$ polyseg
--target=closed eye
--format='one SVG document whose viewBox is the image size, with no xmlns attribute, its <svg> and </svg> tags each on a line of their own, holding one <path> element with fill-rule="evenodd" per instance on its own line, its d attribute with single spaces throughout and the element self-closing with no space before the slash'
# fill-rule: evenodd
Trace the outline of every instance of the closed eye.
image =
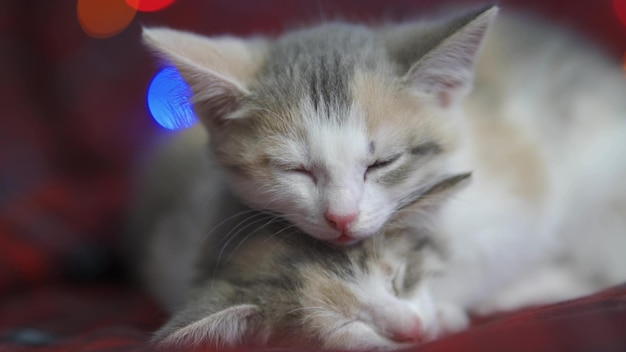
<svg viewBox="0 0 626 352">
<path fill-rule="evenodd" d="M 436 154 L 442 152 L 442 147 L 436 143 L 434 142 L 425 142 L 410 149 L 410 153 L 414 155 L 420 156 L 424 156 Z"/>
<path fill-rule="evenodd" d="M 382 169 L 392 164 L 399 159 L 402 155 L 403 154 L 397 154 L 387 159 L 385 159 L 377 160 L 373 163 L 368 166 L 366 172 L 374 171 L 380 169 Z"/>
<path fill-rule="evenodd" d="M 309 177 L 315 180 L 315 177 L 311 170 L 306 167 L 302 164 L 286 161 L 278 158 L 274 158 L 268 157 L 268 161 L 270 165 L 274 167 L 275 169 L 285 173 L 297 175 L 304 175 Z"/>
<path fill-rule="evenodd" d="M 303 167 L 296 167 L 298 168 L 293 168 L 287 169 L 288 172 L 303 173 L 310 173 L 310 171 Z"/>
<path fill-rule="evenodd" d="M 317 180 L 314 174 L 309 170 L 304 167 L 299 167 L 286 169 L 286 171 L 291 173 L 298 174 L 309 177 L 315 182 L 317 182 Z"/>
</svg>

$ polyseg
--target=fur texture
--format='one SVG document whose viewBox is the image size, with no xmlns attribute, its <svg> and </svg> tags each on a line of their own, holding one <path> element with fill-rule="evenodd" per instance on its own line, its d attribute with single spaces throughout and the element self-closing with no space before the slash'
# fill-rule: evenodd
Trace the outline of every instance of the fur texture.
<svg viewBox="0 0 626 352">
<path fill-rule="evenodd" d="M 497 9 L 487 8 L 452 18 L 378 27 L 333 23 L 291 32 L 275 39 L 209 38 L 167 29 L 145 29 L 144 40 L 157 54 L 175 64 L 194 91 L 194 107 L 204 126 L 184 133 L 150 169 L 134 228 L 144 235 L 137 243 L 142 271 L 153 291 L 171 307 L 184 307 L 157 336 L 164 343 L 198 342 L 204 336 L 229 346 L 246 341 L 270 343 L 278 332 L 296 328 L 312 340 L 293 341 L 331 348 L 397 348 L 400 332 L 386 314 L 405 310 L 407 322 L 425 340 L 466 327 L 468 312 L 486 313 L 576 297 L 626 279 L 625 234 L 626 176 L 626 88 L 621 67 L 578 38 L 540 22 L 503 16 L 494 21 Z M 402 265 L 414 272 L 437 273 L 436 277 L 417 275 L 407 290 L 386 290 L 385 262 L 371 250 L 361 259 L 350 256 L 370 246 L 384 252 L 404 251 L 388 238 L 399 236 L 412 243 L 425 234 L 437 249 L 434 261 L 429 250 L 397 255 Z M 292 320 L 292 310 L 314 306 L 322 303 L 323 314 Z M 204 155 L 207 132 L 212 156 Z M 196 287 L 192 299 L 182 304 L 191 287 Z M 340 250 L 329 245 L 354 245 Z M 241 215 L 245 220 L 227 226 Z M 342 277 L 342 270 L 357 273 Z M 260 286 L 240 286 L 250 281 Z"/>
<path fill-rule="evenodd" d="M 218 230 L 228 232 L 229 236 L 211 236 L 202 244 L 203 259 L 195 287 L 186 303 L 154 337 L 155 342 L 162 346 L 183 346 L 227 347 L 264 345 L 290 347 L 334 349 L 394 349 L 409 346 L 425 338 L 431 331 L 425 331 L 420 315 L 435 315 L 434 311 L 414 311 L 409 297 L 426 294 L 429 281 L 435 274 L 437 265 L 442 259 L 442 255 L 427 236 L 397 229 L 385 234 L 381 234 L 348 248 L 338 248 L 306 236 L 293 226 L 274 216 L 253 212 L 241 216 L 247 220 L 232 219 L 222 224 Z M 235 230 L 254 222 L 262 224 L 240 236 L 233 235 Z"/>
</svg>

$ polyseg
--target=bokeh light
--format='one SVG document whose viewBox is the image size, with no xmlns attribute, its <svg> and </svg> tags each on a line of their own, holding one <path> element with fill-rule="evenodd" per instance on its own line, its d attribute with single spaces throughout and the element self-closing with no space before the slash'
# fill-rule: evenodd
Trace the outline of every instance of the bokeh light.
<svg viewBox="0 0 626 352">
<path fill-rule="evenodd" d="M 157 72 L 153 78 L 148 88 L 147 95 L 147 102 L 150 113 L 156 122 L 161 126 L 167 129 L 172 130 L 182 129 L 192 126 L 197 120 L 191 105 L 190 100 L 192 92 L 179 73 L 174 67 L 168 66 Z"/>
<path fill-rule="evenodd" d="M 147 12 L 157 11 L 162 9 L 172 4 L 176 0 L 126 0 L 127 4 L 131 7 L 137 10 Z"/>
<path fill-rule="evenodd" d="M 132 21 L 137 11 L 135 8 L 131 7 L 123 0 L 78 0 L 77 5 L 77 15 L 80 25 L 87 34 L 95 38 L 108 38 L 124 30 Z"/>
<path fill-rule="evenodd" d="M 614 10 L 618 18 L 623 25 L 626 25 L 626 0 L 613 0 L 613 4 Z"/>
</svg>

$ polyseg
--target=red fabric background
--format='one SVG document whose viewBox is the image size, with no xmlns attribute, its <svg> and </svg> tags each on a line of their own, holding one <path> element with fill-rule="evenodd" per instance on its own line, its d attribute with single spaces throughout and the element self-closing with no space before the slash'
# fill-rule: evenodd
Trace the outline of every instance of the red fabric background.
<svg viewBox="0 0 626 352">
<path fill-rule="evenodd" d="M 290 0 L 179 0 L 166 9 L 155 13 L 140 13 L 125 31 L 110 39 L 93 39 L 83 33 L 76 17 L 76 0 L 5 1 L 0 1 L 0 351 L 25 351 L 42 344 L 38 351 L 75 351 L 150 350 L 144 344 L 151 330 L 160 324 L 165 316 L 154 303 L 125 281 L 118 254 L 118 242 L 127 208 L 131 172 L 134 160 L 154 136 L 163 132 L 151 121 L 145 105 L 145 89 L 157 67 L 139 43 L 140 25 L 165 25 L 210 34 L 274 34 L 298 24 L 319 21 L 321 17 L 365 20 L 408 18 L 452 2 L 431 0 Z M 424 346 L 423 351 L 480 350 L 578 350 L 595 351 L 626 350 L 626 303 L 624 286 L 586 299 L 495 318 L 464 334 Z M 626 51 L 625 28 L 619 23 L 611 1 L 523 0 L 499 1 L 503 9 L 518 8 L 541 14 L 578 30 L 620 61 Z M 485 2 L 456 1 L 462 4 Z"/>
</svg>

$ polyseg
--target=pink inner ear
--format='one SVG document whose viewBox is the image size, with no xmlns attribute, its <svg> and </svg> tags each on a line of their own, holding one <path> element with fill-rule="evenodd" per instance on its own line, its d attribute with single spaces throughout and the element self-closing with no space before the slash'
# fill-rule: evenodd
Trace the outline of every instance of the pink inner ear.
<svg viewBox="0 0 626 352">
<path fill-rule="evenodd" d="M 261 320 L 261 314 L 258 306 L 249 304 L 242 304 L 227 308 L 221 311 L 192 322 L 187 325 L 172 332 L 167 335 L 160 338 L 159 345 L 166 347 L 175 347 L 212 346 L 217 345 L 231 348 L 246 345 L 247 339 L 256 334 L 260 326 Z"/>
<path fill-rule="evenodd" d="M 444 40 L 416 63 L 409 71 L 407 81 L 415 88 L 425 93 L 434 95 L 441 107 L 446 108 L 456 103 L 455 99 L 461 98 L 469 92 L 472 84 L 475 61 L 487 29 L 493 17 L 497 11 L 493 9 L 482 13 L 465 25 L 457 30 Z"/>
<path fill-rule="evenodd" d="M 451 104 L 452 102 L 452 98 L 448 92 L 446 91 L 441 91 L 443 92 L 439 92 L 437 99 L 440 106 L 444 108 L 448 108 Z"/>
<path fill-rule="evenodd" d="M 441 82 L 441 86 L 445 89 L 440 90 L 437 95 L 437 99 L 440 106 L 444 108 L 448 108 L 452 103 L 453 97 L 451 93 L 455 91 L 461 87 L 462 83 L 457 81 L 445 81 L 445 80 Z"/>
<path fill-rule="evenodd" d="M 198 117 L 208 126 L 214 128 L 222 127 L 228 120 L 223 118 L 238 108 L 244 93 L 231 83 L 223 81 L 213 77 L 212 80 L 208 78 L 202 87 L 192 86 L 192 90 L 195 90 L 194 99 L 195 108 L 198 113 Z"/>
</svg>

